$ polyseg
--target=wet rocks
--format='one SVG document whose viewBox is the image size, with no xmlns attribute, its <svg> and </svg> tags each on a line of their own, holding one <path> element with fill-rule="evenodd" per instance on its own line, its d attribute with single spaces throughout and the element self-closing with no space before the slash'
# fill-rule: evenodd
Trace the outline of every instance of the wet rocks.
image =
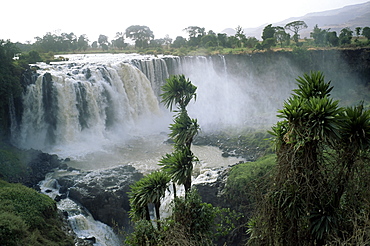
<svg viewBox="0 0 370 246">
<path fill-rule="evenodd" d="M 133 166 L 119 166 L 112 169 L 92 171 L 90 172 L 80 172 L 74 175 L 69 175 L 57 178 L 61 187 L 60 191 L 67 191 L 69 198 L 79 203 L 89 210 L 95 219 L 113 227 L 130 228 L 130 223 L 128 215 L 129 209 L 130 211 L 128 193 L 130 190 L 130 185 L 139 180 L 143 175 L 137 171 Z"/>
<path fill-rule="evenodd" d="M 230 207 L 230 205 L 223 195 L 224 195 L 227 178 L 229 170 L 229 168 L 223 168 L 218 171 L 218 175 L 217 178 L 214 182 L 210 182 L 200 183 L 194 185 L 198 191 L 202 198 L 202 201 L 208 203 L 212 204 L 213 206 L 222 207 Z"/>
</svg>

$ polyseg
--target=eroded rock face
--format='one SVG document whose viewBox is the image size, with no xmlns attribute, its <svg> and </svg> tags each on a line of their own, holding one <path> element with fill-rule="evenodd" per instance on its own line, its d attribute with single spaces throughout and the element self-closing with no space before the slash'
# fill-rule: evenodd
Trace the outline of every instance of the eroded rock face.
<svg viewBox="0 0 370 246">
<path fill-rule="evenodd" d="M 130 228 L 130 223 L 128 215 L 129 209 L 130 211 L 128 193 L 130 190 L 130 185 L 139 180 L 143 175 L 137 171 L 133 166 L 120 166 L 112 169 L 92 171 L 93 172 L 81 172 L 75 175 L 69 175 L 58 178 L 58 181 L 61 186 L 60 192 L 68 193 L 69 198 L 79 203 L 89 210 L 95 219 L 100 221 L 112 227 L 117 226 L 126 229 Z"/>
</svg>

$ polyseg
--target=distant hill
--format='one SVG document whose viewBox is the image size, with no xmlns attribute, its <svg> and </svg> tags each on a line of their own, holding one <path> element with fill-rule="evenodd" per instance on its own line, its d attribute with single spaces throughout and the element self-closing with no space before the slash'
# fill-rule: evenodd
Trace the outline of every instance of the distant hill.
<svg viewBox="0 0 370 246">
<path fill-rule="evenodd" d="M 354 31 L 356 27 L 361 27 L 370 26 L 370 1 L 362 4 L 351 5 L 338 9 L 320 12 L 316 12 L 307 14 L 301 17 L 292 17 L 276 23 L 270 23 L 274 26 L 284 26 L 288 23 L 293 21 L 300 20 L 305 21 L 309 28 L 300 31 L 301 38 L 310 37 L 310 33 L 313 29 L 316 24 L 317 24 L 319 28 L 326 29 L 330 28 L 331 31 L 336 31 L 338 35 L 341 29 L 348 27 L 353 31 Z M 271 24 L 269 23 L 256 28 L 245 28 L 244 31 L 247 37 L 256 37 L 257 39 L 261 39 L 262 31 L 266 25 Z M 234 35 L 236 29 L 228 28 L 223 31 L 229 35 Z"/>
</svg>

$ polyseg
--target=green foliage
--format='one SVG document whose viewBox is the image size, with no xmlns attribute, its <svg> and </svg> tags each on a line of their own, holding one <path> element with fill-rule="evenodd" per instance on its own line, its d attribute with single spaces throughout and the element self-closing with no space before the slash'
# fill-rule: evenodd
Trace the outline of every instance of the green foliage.
<svg viewBox="0 0 370 246">
<path fill-rule="evenodd" d="M 21 217 L 14 214 L 6 211 L 2 211 L 1 213 L 0 211 L 0 240 L 3 246 L 4 245 L 18 245 L 18 243 L 23 241 L 27 236 L 28 232 L 28 227 L 25 222 Z"/>
<path fill-rule="evenodd" d="M 308 27 L 306 23 L 303 21 L 294 21 L 287 24 L 286 24 L 284 28 L 289 30 L 293 32 L 294 33 L 293 38 L 294 42 L 295 41 L 297 45 L 299 41 L 299 31 Z"/>
<path fill-rule="evenodd" d="M 171 132 L 169 135 L 170 138 L 173 139 L 176 144 L 181 145 L 189 146 L 193 139 L 197 134 L 198 133 L 200 128 L 198 124 L 196 119 L 192 119 L 188 116 L 187 111 L 182 111 L 174 118 L 174 123 L 170 125 L 169 130 L 170 128 Z"/>
<path fill-rule="evenodd" d="M 350 28 L 344 28 L 340 31 L 339 40 L 340 44 L 342 45 L 351 44 L 351 40 L 353 35 L 353 31 L 350 30 Z"/>
<path fill-rule="evenodd" d="M 187 194 L 191 187 L 191 176 L 193 168 L 193 161 L 197 161 L 197 159 L 191 151 L 191 145 L 194 137 L 197 135 L 200 128 L 196 119 L 191 119 L 188 115 L 186 108 L 192 98 L 196 99 L 196 91 L 197 87 L 193 85 L 189 79 L 186 79 L 184 75 L 176 75 L 169 78 L 166 83 L 162 88 L 163 93 L 161 95 L 163 104 L 172 111 L 172 107 L 176 105 L 178 114 L 175 116 L 174 123 L 170 125 L 171 132 L 169 135 L 175 143 L 174 152 L 163 157 L 159 164 L 163 166 L 163 168 L 161 168 L 169 173 L 174 181 L 183 184 L 185 188 Z"/>
<path fill-rule="evenodd" d="M 314 43 L 319 46 L 325 46 L 328 42 L 327 35 L 328 37 L 328 32 L 329 30 L 319 28 L 316 24 L 313 30 L 310 34 L 310 36 L 314 39 Z"/>
<path fill-rule="evenodd" d="M 232 167 L 228 176 L 227 185 L 228 187 L 241 192 L 249 186 L 250 184 L 266 175 L 275 165 L 276 159 L 276 155 L 270 154 L 260 158 L 254 162 L 249 162 L 241 164 L 235 165 L 237 166 Z"/>
<path fill-rule="evenodd" d="M 185 184 L 189 183 L 188 178 L 192 176 L 193 167 L 192 163 L 193 161 L 197 161 L 197 159 L 190 150 L 178 151 L 180 150 L 176 150 L 170 154 L 165 154 L 159 162 L 159 165 L 163 166 L 162 169 L 163 170 L 171 176 L 173 181 L 178 183 L 179 184 Z"/>
<path fill-rule="evenodd" d="M 370 39 L 370 27 L 364 27 L 362 30 L 362 35 L 365 36 L 369 41 Z"/>
<path fill-rule="evenodd" d="M 158 245 L 159 237 L 160 236 L 157 230 L 156 230 L 151 222 L 147 220 L 138 220 L 134 225 L 134 231 L 127 237 L 125 241 L 125 245 L 140 246 L 154 246 Z"/>
<path fill-rule="evenodd" d="M 61 222 L 58 216 L 55 202 L 47 196 L 39 193 L 34 190 L 18 184 L 11 184 L 0 180 L 0 242 L 5 245 L 73 245 L 73 240 L 64 234 L 61 230 Z"/>
<path fill-rule="evenodd" d="M 370 110 L 365 110 L 363 104 L 352 107 L 345 108 L 341 115 L 343 119 L 340 123 L 341 129 L 341 140 L 346 146 L 351 146 L 352 151 L 356 151 L 369 149 L 370 141 Z"/>
<path fill-rule="evenodd" d="M 19 153 L 14 153 L 13 151 L 2 149 L 0 149 L 0 164 L 1 162 L 0 169 L 0 177 L 7 180 L 12 179 L 18 179 L 24 175 L 27 171 L 25 167 L 21 161 L 18 157 Z"/>
<path fill-rule="evenodd" d="M 22 68 L 18 66 L 14 63 L 13 58 L 19 52 L 18 48 L 14 44 L 9 41 L 0 40 L 0 99 L 0 128 L 1 138 L 9 132 L 9 114 L 10 102 L 20 97 L 22 90 L 20 82 Z"/>
<path fill-rule="evenodd" d="M 154 204 L 156 208 L 156 215 L 158 220 L 160 219 L 159 214 L 160 201 L 165 195 L 165 193 L 168 188 L 168 184 L 171 178 L 164 172 L 156 171 L 150 174 L 149 174 L 135 183 L 131 187 L 131 191 L 129 194 L 129 200 L 131 208 L 130 213 L 131 218 L 135 220 L 145 219 L 145 218 L 149 220 L 148 211 L 148 204 Z"/>
<path fill-rule="evenodd" d="M 268 183 L 268 179 L 271 177 L 271 173 L 275 165 L 276 161 L 276 155 L 270 154 L 256 160 L 255 162 L 248 162 L 236 165 L 230 170 L 227 181 L 226 190 L 226 196 L 235 204 L 233 208 L 237 211 L 242 212 L 246 215 L 250 214 L 254 209 L 255 203 L 262 197 L 259 197 L 259 193 L 261 189 L 265 189 L 266 193 L 266 189 L 261 187 L 266 187 Z"/>
<path fill-rule="evenodd" d="M 276 136 L 277 148 L 277 166 L 276 173 L 266 195 L 257 208 L 257 212 L 255 216 L 250 222 L 249 232 L 251 236 L 250 245 L 298 245 L 324 245 L 332 240 L 344 241 L 343 235 L 352 234 L 354 228 L 350 221 L 362 210 L 369 212 L 367 204 L 370 197 L 370 193 L 359 191 L 370 183 L 368 163 L 370 132 L 370 110 L 365 110 L 362 104 L 356 107 L 344 109 L 338 107 L 338 102 L 333 100 L 329 97 L 332 89 L 329 82 L 325 82 L 321 72 L 313 72 L 297 79 L 298 89 L 294 90 L 294 94 L 284 103 L 284 107 L 278 116 L 283 119 L 274 126 L 271 133 Z"/>
<path fill-rule="evenodd" d="M 135 46 L 139 48 L 144 48 L 148 46 L 148 41 L 153 38 L 154 38 L 153 32 L 151 31 L 149 27 L 145 26 L 136 25 L 132 25 L 127 28 L 125 32 L 127 38 L 130 38 L 134 40 L 135 42 Z"/>
<path fill-rule="evenodd" d="M 302 77 L 297 78 L 298 89 L 292 90 L 296 93 L 284 103 L 284 109 L 277 111 L 280 113 L 278 117 L 286 119 L 287 127 L 284 139 L 285 143 L 291 143 L 295 144 L 296 148 L 303 146 L 306 142 L 315 141 L 321 141 L 328 142 L 338 137 L 338 128 L 337 123 L 340 110 L 338 107 L 338 101 L 334 101 L 330 98 L 329 98 L 332 87 L 330 87 L 330 82 L 325 83 L 323 74 L 320 72 L 311 72 L 311 75 L 306 74 Z"/>
<path fill-rule="evenodd" d="M 203 203 L 197 191 L 193 189 L 189 193 L 185 198 L 175 198 L 172 204 L 173 207 L 171 216 L 165 220 L 161 220 L 162 228 L 156 229 L 150 221 L 140 220 L 135 223 L 134 232 L 129 235 L 125 242 L 128 245 L 159 245 L 168 246 L 172 245 L 191 246 L 198 246 L 213 245 L 212 241 L 215 237 L 217 232 L 226 233 L 233 229 L 230 219 L 233 215 L 226 209 L 220 209 L 212 206 L 211 204 Z M 222 219 L 217 224 L 215 218 L 222 215 Z"/>
<path fill-rule="evenodd" d="M 336 32 L 334 31 L 332 32 L 328 32 L 327 37 L 328 42 L 331 46 L 335 47 L 339 45 L 339 39 Z"/>
<path fill-rule="evenodd" d="M 189 79 L 186 79 L 184 75 L 174 75 L 165 81 L 167 82 L 162 88 L 163 93 L 160 95 L 162 98 L 162 103 L 168 108 L 172 111 L 174 104 L 178 104 L 179 109 L 184 109 L 188 104 L 193 97 L 196 101 L 196 91 L 197 87 L 193 85 Z"/>
<path fill-rule="evenodd" d="M 187 232 L 190 236 L 197 238 L 202 238 L 202 236 L 211 236 L 211 228 L 213 225 L 216 214 L 215 209 L 211 204 L 202 203 L 201 198 L 197 191 L 193 188 L 189 193 L 186 198 L 176 198 L 173 208 L 173 213 L 172 215 L 175 222 L 186 226 Z"/>
<path fill-rule="evenodd" d="M 55 202 L 45 195 L 39 194 L 32 189 L 23 186 L 19 184 L 10 185 L 4 182 L 5 181 L 0 181 L 1 188 L 0 193 L 1 201 L 6 202 L 6 200 L 10 200 L 14 202 L 13 205 L 13 211 L 23 219 L 30 228 L 36 228 L 41 227 L 45 225 L 44 215 L 50 216 L 56 212 L 56 206 Z"/>
</svg>

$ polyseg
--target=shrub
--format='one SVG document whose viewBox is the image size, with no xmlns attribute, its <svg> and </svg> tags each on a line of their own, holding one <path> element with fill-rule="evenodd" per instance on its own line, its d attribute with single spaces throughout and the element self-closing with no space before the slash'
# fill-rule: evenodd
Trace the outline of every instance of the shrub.
<svg viewBox="0 0 370 246">
<path fill-rule="evenodd" d="M 11 184 L 4 181 L 0 180 L 0 239 L 1 245 L 30 245 L 34 246 L 38 245 L 42 246 L 45 245 L 73 245 L 73 239 L 68 237 L 61 229 L 62 225 L 57 213 L 56 203 L 52 199 L 45 195 L 39 193 L 32 189 L 19 184 Z"/>
<path fill-rule="evenodd" d="M 24 237 L 25 238 L 28 233 L 28 227 L 25 222 L 21 217 L 14 214 L 6 211 L 2 211 L 1 213 L 0 211 L 0 239 L 1 245 L 7 245 L 9 246 L 14 245 L 18 245 L 18 242 L 23 241 Z"/>
</svg>

